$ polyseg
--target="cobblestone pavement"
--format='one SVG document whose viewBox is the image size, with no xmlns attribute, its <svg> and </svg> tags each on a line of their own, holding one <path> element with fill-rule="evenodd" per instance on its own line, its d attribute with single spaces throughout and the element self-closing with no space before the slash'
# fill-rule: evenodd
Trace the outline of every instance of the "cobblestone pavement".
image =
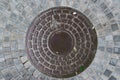
<svg viewBox="0 0 120 80">
<path fill-rule="evenodd" d="M 70 0 L 72 1 L 66 0 L 0 0 L 0 80 L 120 80 L 120 75 L 119 77 L 120 71 L 120 5 L 119 7 L 120 1 L 118 0 Z M 80 11 L 90 19 L 92 23 L 96 30 L 98 38 L 98 45 L 96 54 L 94 59 L 92 63 L 85 71 L 78 75 L 70 78 L 65 78 L 63 79 L 50 77 L 46 75 L 41 73 L 32 65 L 31 64 L 27 57 L 27 54 L 25 48 L 25 39 L 27 30 L 29 26 L 35 17 L 37 15 L 43 11 L 49 9 L 47 8 L 55 7 L 57 6 L 66 6 L 71 7 Z"/>
</svg>

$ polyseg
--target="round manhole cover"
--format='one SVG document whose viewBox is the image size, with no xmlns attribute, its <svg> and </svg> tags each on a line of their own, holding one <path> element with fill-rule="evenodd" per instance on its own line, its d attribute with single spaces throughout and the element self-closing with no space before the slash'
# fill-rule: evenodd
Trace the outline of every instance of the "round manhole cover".
<svg viewBox="0 0 120 80">
<path fill-rule="evenodd" d="M 87 17 L 80 12 L 74 9 L 67 7 L 53 7 L 55 8 L 51 8 L 41 13 L 37 16 L 35 18 L 31 24 L 27 32 L 26 39 L 26 46 L 28 57 L 33 65 L 41 72 L 49 76 L 60 78 L 65 78 L 74 76 L 80 73 L 86 69 L 91 63 L 94 58 L 97 48 L 97 37 L 96 32 L 92 24 Z"/>
</svg>

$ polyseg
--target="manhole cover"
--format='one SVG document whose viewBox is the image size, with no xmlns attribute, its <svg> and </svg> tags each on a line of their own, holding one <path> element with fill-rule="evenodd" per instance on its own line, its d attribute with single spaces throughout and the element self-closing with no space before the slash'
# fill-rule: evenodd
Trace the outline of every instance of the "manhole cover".
<svg viewBox="0 0 120 80">
<path fill-rule="evenodd" d="M 27 32 L 26 41 L 26 46 L 28 57 L 33 65 L 41 72 L 49 76 L 60 78 L 65 78 L 74 76 L 80 73 L 86 69 L 91 63 L 94 58 L 96 52 L 97 46 L 97 37 L 96 32 L 92 24 L 87 17 L 86 17 L 80 12 L 74 9 L 67 7 L 53 7 L 55 8 L 51 8 L 41 13 L 37 16 L 36 17 L 31 24 Z"/>
</svg>

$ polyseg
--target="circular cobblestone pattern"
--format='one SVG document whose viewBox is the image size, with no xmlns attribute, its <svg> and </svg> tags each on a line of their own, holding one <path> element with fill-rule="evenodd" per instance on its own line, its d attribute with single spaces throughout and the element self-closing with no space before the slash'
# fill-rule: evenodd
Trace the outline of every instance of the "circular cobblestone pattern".
<svg viewBox="0 0 120 80">
<path fill-rule="evenodd" d="M 26 46 L 28 57 L 33 65 L 41 72 L 49 76 L 55 77 L 58 78 L 66 78 L 74 76 L 84 71 L 91 63 L 94 58 L 97 48 L 97 37 L 95 29 L 92 24 L 87 17 L 80 12 L 74 9 L 67 7 L 53 7 L 55 8 L 51 8 L 41 13 L 37 16 L 35 18 L 31 24 L 27 32 L 26 39 Z"/>
</svg>

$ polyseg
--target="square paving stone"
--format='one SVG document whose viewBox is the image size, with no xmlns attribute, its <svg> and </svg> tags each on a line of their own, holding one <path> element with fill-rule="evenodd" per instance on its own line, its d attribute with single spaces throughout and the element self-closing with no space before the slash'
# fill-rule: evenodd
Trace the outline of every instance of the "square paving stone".
<svg viewBox="0 0 120 80">
<path fill-rule="evenodd" d="M 9 37 L 4 37 L 4 41 L 6 42 L 9 42 Z"/>
<path fill-rule="evenodd" d="M 114 48 L 107 48 L 107 52 L 108 52 L 112 53 L 113 49 Z"/>
<path fill-rule="evenodd" d="M 114 53 L 119 54 L 120 54 L 120 48 L 118 47 L 114 47 Z"/>
<path fill-rule="evenodd" d="M 114 43 L 115 42 L 120 42 L 120 35 L 117 35 L 113 36 Z"/>
<path fill-rule="evenodd" d="M 30 75 L 30 80 L 37 80 L 35 77 L 31 76 Z M 48 80 L 50 79 L 45 79 Z"/>
<path fill-rule="evenodd" d="M 109 77 L 111 75 L 112 71 L 111 71 L 107 69 L 106 69 L 104 73 L 105 76 Z"/>
<path fill-rule="evenodd" d="M 5 61 L 7 65 L 7 66 L 12 67 L 10 66 L 14 66 L 14 64 L 13 59 L 6 59 Z"/>
<path fill-rule="evenodd" d="M 88 9 L 87 8 L 84 12 L 84 14 L 89 15 L 90 14 L 90 10 Z"/>
<path fill-rule="evenodd" d="M 104 51 L 105 47 L 99 47 L 99 50 Z"/>
<path fill-rule="evenodd" d="M 0 62 L 0 70 L 2 70 L 6 68 L 6 65 L 4 61 L 2 62 Z"/>
<path fill-rule="evenodd" d="M 104 3 L 103 2 L 100 6 L 103 11 L 107 8 L 107 5 Z"/>
<path fill-rule="evenodd" d="M 59 6 L 61 4 L 61 0 L 55 0 L 56 5 Z"/>
<path fill-rule="evenodd" d="M 114 17 L 111 11 L 110 13 L 106 14 L 107 18 L 110 19 Z"/>
<path fill-rule="evenodd" d="M 90 0 L 95 3 L 98 1 L 96 0 Z"/>
<path fill-rule="evenodd" d="M 17 78 L 19 75 L 19 73 L 16 67 L 14 66 L 12 67 L 9 68 L 9 69 L 14 78 Z"/>
<path fill-rule="evenodd" d="M 3 70 L 2 69 L 3 78 L 4 76 L 5 80 L 11 80 L 13 77 L 9 70 L 7 69 Z"/>
<path fill-rule="evenodd" d="M 9 47 L 3 47 L 3 52 L 10 52 L 11 50 L 11 48 Z"/>
<path fill-rule="evenodd" d="M 18 76 L 15 80 L 24 80 L 22 76 L 20 76 L 22 75 Z"/>
<path fill-rule="evenodd" d="M 16 7 L 19 12 L 22 12 L 24 8 L 23 4 L 19 3 Z"/>
<path fill-rule="evenodd" d="M 111 65 L 116 66 L 116 65 L 118 61 L 117 59 L 111 58 L 110 62 L 108 63 Z"/>
<path fill-rule="evenodd" d="M 114 24 L 112 24 L 111 27 L 112 31 L 115 31 L 119 29 L 118 26 L 118 24 L 116 23 Z"/>
<path fill-rule="evenodd" d="M 15 13 L 11 13 L 10 18 L 13 22 L 16 22 L 17 20 L 17 15 Z"/>
<path fill-rule="evenodd" d="M 6 30 L 11 31 L 13 30 L 13 25 L 11 24 L 6 24 L 6 28 L 5 26 Z"/>
<path fill-rule="evenodd" d="M 113 76 L 112 76 L 108 79 L 111 80 L 118 80 Z"/>
</svg>

